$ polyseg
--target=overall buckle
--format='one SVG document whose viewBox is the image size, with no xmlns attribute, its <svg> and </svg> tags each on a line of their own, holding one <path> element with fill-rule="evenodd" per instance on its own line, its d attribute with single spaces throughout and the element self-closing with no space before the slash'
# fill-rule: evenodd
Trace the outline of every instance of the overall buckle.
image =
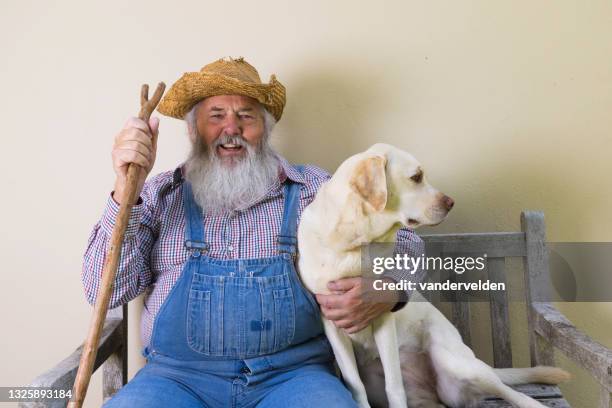
<svg viewBox="0 0 612 408">
<path fill-rule="evenodd" d="M 190 252 L 191 256 L 195 257 L 199 257 L 200 255 L 205 254 L 209 251 L 209 246 L 207 243 L 203 242 L 189 240 L 185 240 L 184 245 L 188 252 Z"/>
</svg>

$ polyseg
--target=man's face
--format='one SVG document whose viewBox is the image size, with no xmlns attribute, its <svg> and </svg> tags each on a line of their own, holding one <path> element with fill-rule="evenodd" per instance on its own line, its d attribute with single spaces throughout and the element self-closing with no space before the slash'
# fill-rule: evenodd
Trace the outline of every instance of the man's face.
<svg viewBox="0 0 612 408">
<path fill-rule="evenodd" d="M 216 213 L 246 208 L 265 196 L 272 185 L 278 181 L 278 158 L 269 143 L 269 133 L 271 129 L 267 129 L 263 106 L 256 100 L 245 96 L 235 95 L 222 95 L 206 98 L 197 104 L 187 120 L 189 136 L 192 142 L 192 149 L 186 163 L 185 179 L 191 183 L 195 200 L 206 213 Z M 274 126 L 272 120 L 268 126 Z"/>
<path fill-rule="evenodd" d="M 250 146 L 258 147 L 264 135 L 264 119 L 260 105 L 255 99 L 240 95 L 220 95 L 206 98 L 198 105 L 195 114 L 198 133 L 210 149 L 214 148 L 217 155 L 223 161 L 233 162 L 247 155 L 246 147 L 231 143 L 219 144 L 214 142 L 223 136 L 241 136 Z"/>
</svg>

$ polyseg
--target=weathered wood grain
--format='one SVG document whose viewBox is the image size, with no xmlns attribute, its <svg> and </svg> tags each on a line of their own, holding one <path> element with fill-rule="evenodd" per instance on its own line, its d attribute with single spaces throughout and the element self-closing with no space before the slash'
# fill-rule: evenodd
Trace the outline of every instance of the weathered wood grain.
<svg viewBox="0 0 612 408">
<path fill-rule="evenodd" d="M 545 235 L 545 226 L 543 213 L 536 211 L 523 211 L 521 214 L 521 227 L 525 235 L 527 255 L 524 258 L 524 276 L 526 299 L 526 309 L 527 315 L 531 363 L 533 366 L 538 365 L 550 365 L 553 359 L 552 348 L 538 339 L 535 332 L 533 306 L 534 302 L 541 302 L 548 299 L 548 291 L 550 287 L 548 253 L 546 248 Z"/>
<path fill-rule="evenodd" d="M 505 257 L 510 256 L 517 257 L 526 255 L 525 234 L 522 232 L 495 232 L 491 233 L 471 233 L 449 234 L 432 234 L 420 235 L 425 243 L 428 254 L 430 248 L 438 252 L 451 253 L 485 253 L 490 257 Z"/>
<path fill-rule="evenodd" d="M 70 355 L 48 371 L 35 378 L 28 386 L 61 389 L 72 389 L 74 384 L 82 352 L 83 346 L 82 344 Z M 105 360 L 119 348 L 121 347 L 123 341 L 122 330 L 122 319 L 116 318 L 107 318 L 104 324 L 99 344 L 98 351 L 93 367 L 94 371 L 102 365 Z M 62 401 L 56 401 L 54 402 L 29 402 L 20 404 L 21 407 L 35 408 L 44 407 L 65 407 L 66 403 Z"/>
<path fill-rule="evenodd" d="M 531 384 L 524 384 L 512 386 L 511 388 L 537 399 L 540 398 L 555 398 L 562 397 L 561 391 L 557 386 L 546 384 L 540 384 L 535 383 Z M 488 397 L 485 399 L 496 400 L 501 398 L 491 396 L 493 397 Z"/>
<path fill-rule="evenodd" d="M 535 331 L 553 346 L 563 352 L 566 356 L 574 361 L 581 367 L 588 371 L 600 384 L 608 390 L 612 390 L 612 350 L 602 345 L 577 329 L 570 321 L 551 305 L 547 303 L 533 303 Z"/>
<path fill-rule="evenodd" d="M 606 387 L 601 387 L 600 392 L 600 408 L 611 408 L 611 394 L 610 390 L 605 388 Z"/>
<path fill-rule="evenodd" d="M 123 317 L 122 324 L 122 343 L 120 347 L 112 353 L 103 365 L 103 402 L 107 401 L 127 383 L 127 345 L 128 327 L 127 323 L 128 314 L 127 303 L 121 307 L 110 310 L 107 316 L 118 317 Z"/>
<path fill-rule="evenodd" d="M 543 398 L 537 400 L 546 407 L 557 408 L 572 408 L 569 404 L 565 399 L 561 398 Z M 513 406 L 509 403 L 505 401 L 501 400 L 487 400 L 478 405 L 479 408 L 512 408 Z"/>
<path fill-rule="evenodd" d="M 461 291 L 455 291 L 450 295 L 452 303 L 452 322 L 461 335 L 463 342 L 470 348 L 472 343 L 471 339 L 470 316 L 470 305 L 468 300 L 466 294 Z M 463 280 L 462 276 L 454 273 L 451 273 L 449 277 L 450 281 L 459 282 Z"/>
<path fill-rule="evenodd" d="M 492 340 L 494 364 L 495 367 L 504 368 L 512 367 L 512 357 L 510 327 L 507 291 L 489 291 L 490 301 L 491 334 Z M 489 278 L 492 282 L 506 283 L 505 272 L 505 258 L 487 258 L 487 270 Z"/>
</svg>

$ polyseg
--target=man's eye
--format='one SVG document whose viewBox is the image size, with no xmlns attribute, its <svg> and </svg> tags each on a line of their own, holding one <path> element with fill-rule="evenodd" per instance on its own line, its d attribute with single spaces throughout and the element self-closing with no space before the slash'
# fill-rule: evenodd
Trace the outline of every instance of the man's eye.
<svg viewBox="0 0 612 408">
<path fill-rule="evenodd" d="M 214 114 L 209 117 L 214 118 L 218 118 L 216 119 L 222 118 L 222 115 L 220 114 Z"/>
<path fill-rule="evenodd" d="M 239 115 L 239 118 L 242 119 L 253 119 L 253 116 L 244 114 L 243 115 Z"/>
<path fill-rule="evenodd" d="M 411 180 L 412 180 L 417 183 L 421 183 L 423 177 L 423 173 L 421 172 L 419 172 L 417 173 L 411 177 L 410 176 Z"/>
</svg>

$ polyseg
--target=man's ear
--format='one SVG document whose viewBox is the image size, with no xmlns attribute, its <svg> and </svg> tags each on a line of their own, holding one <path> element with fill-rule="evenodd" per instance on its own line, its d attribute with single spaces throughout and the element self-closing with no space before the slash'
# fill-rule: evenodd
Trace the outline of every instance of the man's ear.
<svg viewBox="0 0 612 408">
<path fill-rule="evenodd" d="M 382 156 L 373 156 L 362 160 L 357 164 L 350 181 L 351 188 L 359 194 L 365 202 L 366 202 L 376 211 L 381 211 L 385 208 L 387 200 L 387 187 L 385 170 L 386 162 L 386 158 Z"/>
<path fill-rule="evenodd" d="M 190 122 L 188 121 L 187 120 L 187 125 L 188 131 L 187 131 L 190 142 L 194 144 L 196 135 L 197 135 L 197 129 L 195 129 L 196 131 L 194 131 L 194 130 Z M 198 126 L 196 125 L 195 125 L 196 127 Z"/>
</svg>

